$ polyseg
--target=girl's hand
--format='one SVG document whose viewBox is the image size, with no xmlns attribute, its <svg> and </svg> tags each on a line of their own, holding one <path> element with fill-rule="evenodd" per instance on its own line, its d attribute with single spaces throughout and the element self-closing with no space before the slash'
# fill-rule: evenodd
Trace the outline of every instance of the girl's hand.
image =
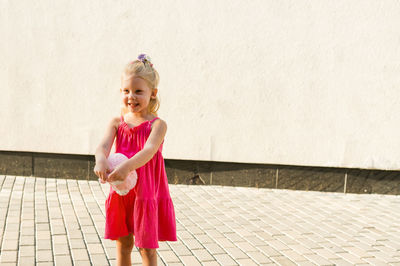
<svg viewBox="0 0 400 266">
<path fill-rule="evenodd" d="M 94 168 L 94 172 L 99 178 L 102 182 L 106 182 L 107 180 L 108 174 L 111 173 L 111 168 L 110 168 L 107 160 L 101 160 L 97 162 Z"/>
<path fill-rule="evenodd" d="M 105 180 L 109 182 L 118 181 L 124 181 L 128 175 L 129 174 L 129 170 L 126 163 L 128 161 L 124 161 L 126 162 L 122 163 L 117 167 L 109 174 L 107 180 Z"/>
</svg>

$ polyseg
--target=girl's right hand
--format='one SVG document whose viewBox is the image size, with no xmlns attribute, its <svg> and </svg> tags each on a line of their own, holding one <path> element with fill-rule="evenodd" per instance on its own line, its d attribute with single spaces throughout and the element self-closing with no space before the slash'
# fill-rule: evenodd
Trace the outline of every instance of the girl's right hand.
<svg viewBox="0 0 400 266">
<path fill-rule="evenodd" d="M 108 175 L 108 174 L 112 172 L 110 168 L 107 160 L 101 160 L 97 162 L 94 168 L 94 173 L 98 176 L 101 183 L 105 183 L 107 181 Z"/>
</svg>

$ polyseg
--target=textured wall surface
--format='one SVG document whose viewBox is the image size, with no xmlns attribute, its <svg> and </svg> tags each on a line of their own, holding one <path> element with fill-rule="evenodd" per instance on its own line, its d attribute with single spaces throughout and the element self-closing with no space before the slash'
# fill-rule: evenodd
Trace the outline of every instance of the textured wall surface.
<svg viewBox="0 0 400 266">
<path fill-rule="evenodd" d="M 163 153 L 166 158 L 174 159 L 296 165 L 396 169 L 400 169 L 400 140 L 398 136 L 400 119 L 400 3 L 396 1 L 233 1 L 86 1 L 80 2 L 43 0 L 31 2 L 1 1 L 0 32 L 2 39 L 0 43 L 0 105 L 0 150 L 79 154 L 93 154 L 111 117 L 119 114 L 119 75 L 124 65 L 143 51 L 152 57 L 161 78 L 159 89 L 161 104 L 159 115 L 169 124 Z"/>
</svg>

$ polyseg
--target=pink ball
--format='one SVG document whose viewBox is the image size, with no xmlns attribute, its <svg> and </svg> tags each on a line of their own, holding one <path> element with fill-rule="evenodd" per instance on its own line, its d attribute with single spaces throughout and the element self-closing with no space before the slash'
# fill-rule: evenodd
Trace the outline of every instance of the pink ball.
<svg viewBox="0 0 400 266">
<path fill-rule="evenodd" d="M 110 182 L 111 186 L 112 186 L 116 193 L 122 196 L 126 195 L 133 188 L 134 188 L 137 182 L 137 172 L 134 170 L 128 174 L 124 181 L 116 181 Z M 123 154 L 119 153 L 109 154 L 108 161 L 112 171 L 120 164 L 129 159 Z"/>
<path fill-rule="evenodd" d="M 114 154 L 110 154 L 108 158 L 108 161 L 112 171 L 120 164 L 129 159 L 122 153 L 112 153 Z"/>
</svg>

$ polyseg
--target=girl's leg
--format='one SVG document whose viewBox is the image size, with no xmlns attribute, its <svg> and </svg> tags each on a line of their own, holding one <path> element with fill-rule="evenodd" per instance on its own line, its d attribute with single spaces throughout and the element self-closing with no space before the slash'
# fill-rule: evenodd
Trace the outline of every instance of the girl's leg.
<svg viewBox="0 0 400 266">
<path fill-rule="evenodd" d="M 116 240 L 116 264 L 119 266 L 124 266 L 131 265 L 131 254 L 133 247 L 134 243 L 132 233 L 127 236 L 121 237 Z"/>
<path fill-rule="evenodd" d="M 157 256 L 156 249 L 151 249 L 139 248 L 139 251 L 142 257 L 142 265 L 145 266 L 157 266 Z"/>
</svg>

